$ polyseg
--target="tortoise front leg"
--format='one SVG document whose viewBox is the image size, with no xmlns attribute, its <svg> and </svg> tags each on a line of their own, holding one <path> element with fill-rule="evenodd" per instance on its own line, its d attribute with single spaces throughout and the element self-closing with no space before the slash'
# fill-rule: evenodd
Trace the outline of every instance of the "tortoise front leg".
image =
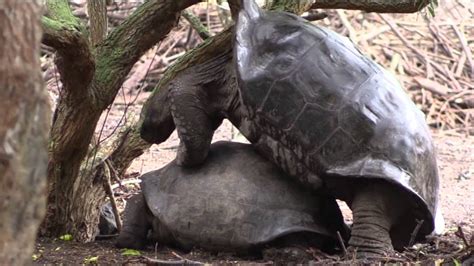
<svg viewBox="0 0 474 266">
<path fill-rule="evenodd" d="M 159 144 L 167 140 L 174 130 L 175 126 L 172 115 L 171 116 L 170 104 L 168 100 L 170 92 L 170 88 L 168 87 L 161 90 L 154 92 L 150 98 L 148 99 L 141 112 L 141 118 L 142 122 L 140 128 L 140 132 L 141 138 L 150 143 Z"/>
<path fill-rule="evenodd" d="M 170 96 L 171 108 L 171 112 L 180 140 L 180 144 L 178 149 L 176 161 L 178 165 L 187 166 L 193 166 L 201 164 L 207 157 L 214 132 L 215 124 L 220 124 L 220 121 L 212 121 L 208 102 L 207 95 L 199 85 L 193 83 L 192 79 L 182 78 L 174 80 L 171 86 Z"/>
</svg>

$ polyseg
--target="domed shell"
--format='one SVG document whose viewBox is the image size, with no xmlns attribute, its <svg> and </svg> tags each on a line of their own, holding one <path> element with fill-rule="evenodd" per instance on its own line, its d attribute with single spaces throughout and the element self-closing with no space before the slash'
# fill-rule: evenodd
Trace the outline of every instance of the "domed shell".
<svg viewBox="0 0 474 266">
<path fill-rule="evenodd" d="M 314 25 L 292 14 L 281 12 L 267 12 L 259 9 L 253 1 L 244 1 L 244 7 L 238 18 L 234 51 L 240 92 L 243 104 L 262 135 L 278 141 L 286 149 L 293 150 L 308 169 L 324 179 L 325 183 L 330 187 L 349 193 L 348 182 L 358 182 L 360 177 L 383 179 L 402 187 L 413 201 L 413 217 L 424 220 L 420 235 L 429 234 L 434 228 L 434 218 L 437 211 L 439 182 L 434 149 L 430 133 L 423 116 L 392 75 L 371 60 L 362 55 L 348 39 L 328 29 Z M 411 229 L 416 225 L 415 219 L 410 219 L 410 224 L 404 226 Z"/>
<path fill-rule="evenodd" d="M 211 150 L 208 158 L 203 166 L 196 168 L 181 168 L 173 162 L 162 169 L 145 174 L 142 178 L 142 190 L 148 206 L 152 213 L 159 221 L 161 228 L 166 228 L 180 246 L 187 247 L 198 246 L 209 249 L 246 250 L 292 233 L 301 232 L 311 233 L 325 239 L 335 238 L 335 232 L 340 231 L 343 235 L 347 230 L 335 199 L 310 193 L 286 176 L 275 166 L 256 153 L 250 145 L 236 143 L 220 142 L 211 145 Z"/>
</svg>

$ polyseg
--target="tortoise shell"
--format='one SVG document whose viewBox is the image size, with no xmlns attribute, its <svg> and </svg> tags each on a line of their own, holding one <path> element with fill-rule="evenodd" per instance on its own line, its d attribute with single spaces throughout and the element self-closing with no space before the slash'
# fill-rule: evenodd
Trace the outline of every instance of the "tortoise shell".
<svg viewBox="0 0 474 266">
<path fill-rule="evenodd" d="M 247 250 L 293 233 L 306 233 L 321 239 L 335 241 L 337 231 L 348 238 L 348 232 L 335 199 L 326 195 L 317 195 L 308 191 L 303 187 L 289 178 L 277 167 L 257 154 L 250 144 L 220 142 L 211 145 L 209 157 L 204 165 L 194 168 L 184 168 L 177 166 L 174 161 L 163 168 L 143 175 L 141 186 L 146 203 L 152 214 L 159 222 L 159 227 L 167 230 L 158 230 L 156 238 L 164 242 L 171 242 L 185 248 L 197 246 L 208 249 Z M 162 240 L 170 235 L 174 236 L 166 241 Z"/>
<path fill-rule="evenodd" d="M 439 181 L 433 143 L 423 115 L 417 108 L 393 76 L 373 61 L 361 54 L 348 39 L 328 29 L 314 25 L 292 14 L 281 12 L 262 11 L 253 1 L 244 1 L 244 10 L 240 12 L 236 28 L 236 38 L 234 46 L 234 53 L 241 100 L 251 119 L 261 134 L 260 139 L 275 141 L 274 147 L 273 156 L 276 161 L 289 156 L 300 162 L 344 198 L 350 191 L 349 182 L 359 182 L 361 177 L 385 180 L 398 185 L 412 198 L 414 216 L 424 220 L 420 233 L 425 235 L 433 231 L 438 199 Z"/>
</svg>

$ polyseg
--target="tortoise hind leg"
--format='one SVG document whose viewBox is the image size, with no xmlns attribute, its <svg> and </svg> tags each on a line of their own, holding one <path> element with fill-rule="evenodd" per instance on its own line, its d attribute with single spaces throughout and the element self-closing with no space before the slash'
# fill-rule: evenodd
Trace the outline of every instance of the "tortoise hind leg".
<svg viewBox="0 0 474 266">
<path fill-rule="evenodd" d="M 390 229 L 400 217 L 403 212 L 403 204 L 397 193 L 386 184 L 379 182 L 361 184 L 350 204 L 353 214 L 353 223 L 351 235 L 349 242 L 350 248 L 357 250 L 357 257 L 364 258 L 373 258 L 382 257 L 393 252 L 392 242 L 390 236 Z"/>
<path fill-rule="evenodd" d="M 139 194 L 134 196 L 127 202 L 127 206 L 125 210 L 124 219 L 124 225 L 122 230 L 115 244 L 119 248 L 123 248 L 142 249 L 146 246 L 147 236 L 149 229 L 151 229 L 150 217 L 146 210 L 147 208 L 143 194 Z"/>
</svg>

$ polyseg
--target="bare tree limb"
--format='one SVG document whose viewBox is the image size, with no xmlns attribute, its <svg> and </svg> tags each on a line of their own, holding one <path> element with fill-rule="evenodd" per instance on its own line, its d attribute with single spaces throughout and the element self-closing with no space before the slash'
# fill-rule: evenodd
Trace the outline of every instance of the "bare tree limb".
<svg viewBox="0 0 474 266">
<path fill-rule="evenodd" d="M 363 10 L 368 12 L 391 13 L 412 13 L 416 12 L 420 10 L 429 4 L 432 0 L 379 0 L 363 1 L 341 0 L 315 0 L 312 8 L 317 9 L 317 8 L 328 9 L 342 9 L 359 10 Z"/>
<path fill-rule="evenodd" d="M 46 16 L 42 18 L 42 24 L 44 32 L 43 37 L 43 43 L 55 48 L 58 53 L 56 60 L 66 94 L 68 99 L 77 98 L 85 98 L 89 96 L 85 91 L 92 80 L 95 68 L 94 58 L 91 52 L 84 28 L 76 17 L 73 15 L 67 0 L 48 0 L 46 3 L 47 11 Z"/>
<path fill-rule="evenodd" d="M 118 27 L 112 32 L 104 42 L 97 47 L 97 70 L 95 74 L 94 86 L 96 86 L 93 92 L 96 97 L 94 105 L 104 110 L 112 102 L 118 90 L 136 61 L 148 50 L 158 42 L 162 40 L 177 23 L 182 10 L 194 4 L 200 2 L 200 0 L 166 0 L 164 1 L 148 1 L 143 4 L 129 17 Z"/>
<path fill-rule="evenodd" d="M 182 16 L 189 22 L 193 29 L 197 30 L 196 31 L 203 40 L 204 40 L 208 38 L 212 36 L 207 28 L 207 27 L 202 24 L 198 17 L 195 16 L 195 15 L 188 11 L 185 10 L 182 12 Z"/>
</svg>

